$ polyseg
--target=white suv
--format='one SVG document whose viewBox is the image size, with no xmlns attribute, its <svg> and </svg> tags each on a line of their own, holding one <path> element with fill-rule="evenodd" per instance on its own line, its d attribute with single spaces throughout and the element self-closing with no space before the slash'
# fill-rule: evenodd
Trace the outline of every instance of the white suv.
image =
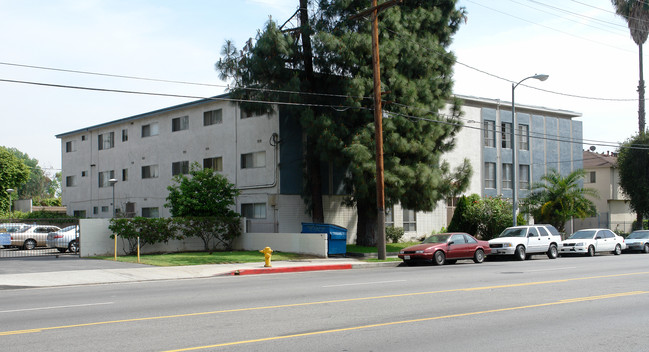
<svg viewBox="0 0 649 352">
<path fill-rule="evenodd" d="M 533 254 L 547 254 L 548 258 L 553 259 L 558 257 L 558 249 L 561 242 L 561 237 L 557 229 L 551 225 L 543 224 L 536 224 L 538 225 L 520 226 L 506 228 L 499 236 L 489 241 L 490 247 L 492 251 L 491 255 L 514 255 L 515 259 L 520 260 L 524 260 L 528 258 Z"/>
</svg>

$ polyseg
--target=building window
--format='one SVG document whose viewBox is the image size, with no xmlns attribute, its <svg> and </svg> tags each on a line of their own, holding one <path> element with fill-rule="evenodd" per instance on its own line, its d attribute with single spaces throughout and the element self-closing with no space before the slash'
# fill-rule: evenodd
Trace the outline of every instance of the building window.
<svg viewBox="0 0 649 352">
<path fill-rule="evenodd" d="M 128 141 L 128 129 L 122 129 L 122 142 L 124 142 Z"/>
<path fill-rule="evenodd" d="M 512 146 L 511 147 L 511 142 L 512 124 L 510 123 L 502 123 L 501 126 L 501 147 L 506 149 L 510 149 Z"/>
<path fill-rule="evenodd" d="M 142 138 L 153 136 L 155 136 L 159 134 L 158 123 L 156 122 L 157 123 L 146 124 L 148 125 L 143 125 L 141 131 Z"/>
<path fill-rule="evenodd" d="M 76 176 L 67 176 L 66 179 L 66 187 L 72 187 L 76 186 Z"/>
<path fill-rule="evenodd" d="M 416 227 L 416 213 L 414 210 L 410 210 L 404 209 L 403 212 L 403 226 L 404 232 L 414 232 L 417 230 Z"/>
<path fill-rule="evenodd" d="M 596 172 L 594 171 L 590 171 L 592 172 L 588 172 L 588 175 L 586 179 L 587 181 L 587 183 L 596 183 Z"/>
<path fill-rule="evenodd" d="M 245 203 L 241 205 L 241 215 L 248 219 L 266 219 L 266 203 Z"/>
<path fill-rule="evenodd" d="M 96 205 L 94 208 L 93 206 L 93 214 L 97 215 L 99 213 L 99 209 Z"/>
<path fill-rule="evenodd" d="M 178 162 L 173 162 L 172 165 L 172 176 L 180 175 L 184 175 L 189 173 L 189 161 L 182 161 Z"/>
<path fill-rule="evenodd" d="M 86 218 L 86 211 L 84 210 L 74 210 L 73 212 L 73 216 L 79 218 Z"/>
<path fill-rule="evenodd" d="M 484 165 L 484 172 L 485 188 L 488 189 L 496 189 L 496 163 L 488 162 L 487 161 Z"/>
<path fill-rule="evenodd" d="M 390 226 L 394 227 L 394 211 L 393 207 L 389 207 L 385 209 L 385 225 L 386 227 Z"/>
<path fill-rule="evenodd" d="M 260 168 L 265 167 L 266 155 L 264 151 L 260 152 L 241 154 L 241 169 L 252 168 Z"/>
<path fill-rule="evenodd" d="M 485 147 L 495 147 L 495 121 L 484 121 L 483 126 L 483 134 L 484 142 L 483 142 Z"/>
<path fill-rule="evenodd" d="M 512 170 L 513 172 L 512 164 L 502 164 L 502 188 L 505 189 L 512 189 L 513 184 L 512 181 L 513 177 L 512 176 Z"/>
<path fill-rule="evenodd" d="M 205 158 L 203 161 L 203 168 L 209 168 L 215 171 L 219 171 L 219 172 L 223 171 L 222 161 L 222 157 L 214 157 L 212 158 Z"/>
<path fill-rule="evenodd" d="M 151 218 L 158 218 L 159 216 L 159 208 L 157 207 L 143 207 L 142 210 L 142 217 Z"/>
<path fill-rule="evenodd" d="M 86 177 L 86 171 L 82 171 L 81 174 L 82 177 Z"/>
<path fill-rule="evenodd" d="M 82 141 L 85 141 L 86 140 L 86 136 L 84 135 L 82 135 L 81 138 Z"/>
<path fill-rule="evenodd" d="M 519 150 L 529 150 L 529 126 L 527 125 L 519 125 L 518 128 L 518 133 L 517 137 L 519 148 Z"/>
<path fill-rule="evenodd" d="M 101 150 L 110 149 L 114 147 L 114 132 L 109 132 L 111 133 L 106 133 L 98 135 L 98 150 Z"/>
<path fill-rule="evenodd" d="M 519 183 L 519 189 L 526 190 L 530 188 L 530 166 L 528 165 L 519 165 L 519 177 L 518 175 Z"/>
<path fill-rule="evenodd" d="M 102 206 L 101 209 L 101 211 L 105 213 L 109 211 L 109 207 L 107 206 Z"/>
<path fill-rule="evenodd" d="M 264 115 L 264 113 L 263 112 L 259 112 L 247 111 L 241 110 L 241 119 L 256 117 Z"/>
<path fill-rule="evenodd" d="M 114 178 L 114 170 L 110 170 L 110 171 L 99 172 L 98 177 L 98 186 L 101 187 L 108 187 L 111 185 L 110 184 L 109 180 Z"/>
<path fill-rule="evenodd" d="M 122 181 L 127 181 L 128 179 L 128 169 L 122 169 Z"/>
<path fill-rule="evenodd" d="M 187 116 L 182 116 L 184 117 L 173 118 L 172 121 L 172 132 L 180 131 L 183 130 L 187 130 L 189 127 L 189 117 Z"/>
<path fill-rule="evenodd" d="M 146 166 L 142 166 L 142 179 L 157 178 L 158 178 L 159 174 L 159 170 L 158 165 L 150 165 Z"/>
<path fill-rule="evenodd" d="M 208 111 L 204 112 L 204 126 L 207 126 L 217 124 L 221 124 L 222 122 L 222 109 L 218 109 L 216 110 Z"/>
<path fill-rule="evenodd" d="M 76 150 L 74 150 L 74 145 L 73 141 L 69 141 L 65 143 L 67 144 L 66 145 L 65 149 L 66 153 L 72 152 Z"/>
</svg>

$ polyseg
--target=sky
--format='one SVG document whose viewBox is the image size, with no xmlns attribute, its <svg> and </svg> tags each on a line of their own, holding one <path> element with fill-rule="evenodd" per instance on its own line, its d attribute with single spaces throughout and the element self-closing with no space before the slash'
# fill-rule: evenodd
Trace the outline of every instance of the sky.
<svg viewBox="0 0 649 352">
<path fill-rule="evenodd" d="M 227 87 L 214 68 L 225 40 L 232 40 L 239 49 L 271 18 L 280 24 L 289 19 L 298 7 L 299 0 L 20 0 L 0 0 L 0 145 L 17 149 L 38 160 L 41 167 L 51 174 L 61 169 L 61 142 L 55 135 L 94 125 L 224 93 Z M 535 74 L 549 74 L 547 81 L 527 80 L 515 89 L 515 103 L 582 113 L 584 148 L 595 147 L 597 152 L 614 151 L 616 146 L 637 132 L 638 47 L 631 38 L 625 20 L 616 15 L 609 0 L 459 0 L 457 7 L 465 8 L 467 15 L 450 48 L 456 55 L 454 94 L 511 101 L 511 84 Z M 186 97 L 161 96 L 72 89 L 8 81 L 15 81 L 177 95 Z M 160 80 L 132 79 L 114 76 L 126 76 Z M 59 70 L 99 73 L 103 75 L 68 72 Z M 186 84 L 161 81 L 180 81 Z"/>
</svg>

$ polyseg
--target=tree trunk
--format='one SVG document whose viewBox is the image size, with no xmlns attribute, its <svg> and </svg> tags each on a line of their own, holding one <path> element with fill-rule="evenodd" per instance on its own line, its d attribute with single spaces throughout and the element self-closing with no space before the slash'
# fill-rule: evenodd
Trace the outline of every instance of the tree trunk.
<svg viewBox="0 0 649 352">
<path fill-rule="evenodd" d="M 638 123 L 639 130 L 639 134 L 643 134 L 645 131 L 645 89 L 643 77 L 643 57 L 642 44 L 639 44 L 639 84 L 638 88 L 639 98 Z"/>
<path fill-rule="evenodd" d="M 631 229 L 634 230 L 640 230 L 644 229 L 643 222 L 643 216 L 641 213 L 637 213 L 636 221 L 636 225 Z"/>
<path fill-rule="evenodd" d="M 356 245 L 375 247 L 377 238 L 377 215 L 376 208 L 370 204 L 362 202 L 357 202 L 357 236 Z"/>
</svg>

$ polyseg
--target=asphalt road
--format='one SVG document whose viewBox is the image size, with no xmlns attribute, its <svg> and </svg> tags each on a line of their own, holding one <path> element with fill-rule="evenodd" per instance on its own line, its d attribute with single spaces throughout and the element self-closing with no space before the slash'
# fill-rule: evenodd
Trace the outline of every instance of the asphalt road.
<svg viewBox="0 0 649 352">
<path fill-rule="evenodd" d="M 0 345 L 3 351 L 160 351 L 176 350 L 223 351 L 496 351 L 526 350 L 611 351 L 649 351 L 646 327 L 649 315 L 649 255 L 626 254 L 551 260 L 540 257 L 526 262 L 494 261 L 477 264 L 464 260 L 454 265 L 380 268 L 322 272 L 313 272 L 155 282 L 0 291 Z"/>
</svg>

